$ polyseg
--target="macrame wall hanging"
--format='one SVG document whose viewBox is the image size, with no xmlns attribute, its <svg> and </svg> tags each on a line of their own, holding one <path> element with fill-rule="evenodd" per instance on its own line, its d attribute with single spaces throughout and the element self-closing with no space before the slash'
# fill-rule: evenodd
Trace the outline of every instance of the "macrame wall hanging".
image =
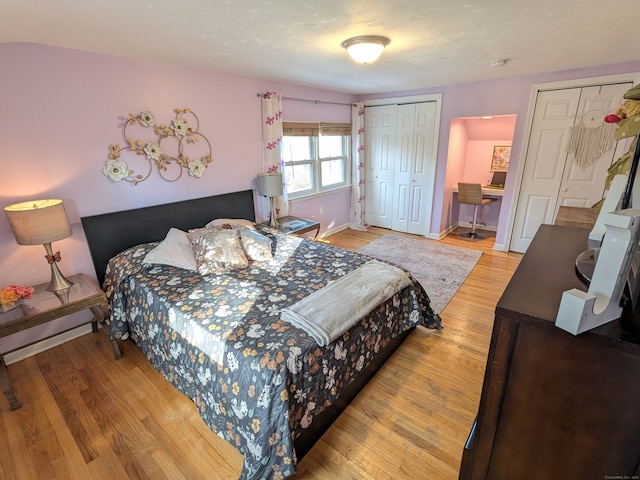
<svg viewBox="0 0 640 480">
<path fill-rule="evenodd" d="M 574 126 L 570 130 L 570 135 L 568 149 L 568 153 L 572 155 L 573 163 L 584 170 L 592 165 L 604 152 L 613 147 L 615 142 L 614 135 L 616 126 L 603 121 L 607 111 L 592 108 L 577 119 Z M 604 101 L 599 95 L 590 106 L 594 107 L 598 103 L 605 107 L 606 105 Z"/>
</svg>

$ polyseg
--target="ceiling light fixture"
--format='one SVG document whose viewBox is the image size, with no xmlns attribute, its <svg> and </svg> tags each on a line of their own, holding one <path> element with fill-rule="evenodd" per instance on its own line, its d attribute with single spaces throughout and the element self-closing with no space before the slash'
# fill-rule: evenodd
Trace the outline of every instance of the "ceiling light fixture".
<svg viewBox="0 0 640 480">
<path fill-rule="evenodd" d="M 499 67 L 506 66 L 508 61 L 508 59 L 499 59 L 492 61 L 490 65 L 492 67 Z"/>
<path fill-rule="evenodd" d="M 359 63 L 367 64 L 376 61 L 380 56 L 385 47 L 390 43 L 390 39 L 384 36 L 372 35 L 366 35 L 349 38 L 341 44 L 347 51 L 353 60 Z"/>
</svg>

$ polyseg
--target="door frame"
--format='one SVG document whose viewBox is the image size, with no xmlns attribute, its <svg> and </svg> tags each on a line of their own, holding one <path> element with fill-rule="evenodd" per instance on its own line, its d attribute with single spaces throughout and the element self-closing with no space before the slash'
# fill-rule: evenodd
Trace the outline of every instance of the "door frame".
<svg viewBox="0 0 640 480">
<path fill-rule="evenodd" d="M 435 93 L 433 94 L 428 94 L 367 100 L 363 101 L 364 107 L 410 104 L 414 103 L 435 102 L 436 106 L 435 113 L 434 140 L 432 153 L 435 160 L 428 174 L 432 180 L 431 189 L 431 193 L 426 200 L 425 211 L 427 212 L 425 220 L 425 228 L 422 235 L 428 238 L 430 237 L 431 226 L 434 213 L 433 209 L 436 183 L 436 172 L 438 160 L 438 147 L 440 138 L 439 135 L 441 119 L 442 99 L 443 93 Z"/>
<path fill-rule="evenodd" d="M 629 72 L 631 73 L 618 74 L 542 83 L 532 85 L 525 123 L 524 131 L 520 148 L 516 177 L 508 219 L 507 230 L 504 247 L 501 250 L 509 252 L 511 246 L 516 212 L 518 205 L 524 172 L 525 163 L 528 149 L 535 110 L 538 94 L 544 91 L 597 86 L 625 82 L 631 82 L 635 85 L 640 79 L 640 72 Z"/>
</svg>

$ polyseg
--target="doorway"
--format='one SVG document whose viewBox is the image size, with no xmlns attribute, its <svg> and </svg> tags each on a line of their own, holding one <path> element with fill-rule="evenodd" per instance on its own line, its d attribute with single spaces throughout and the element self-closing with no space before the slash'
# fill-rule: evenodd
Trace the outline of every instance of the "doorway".
<svg viewBox="0 0 640 480">
<path fill-rule="evenodd" d="M 367 188 L 366 220 L 369 225 L 387 228 L 397 231 L 427 236 L 430 230 L 434 189 L 439 117 L 440 117 L 440 96 L 427 98 L 394 100 L 386 99 L 384 104 L 365 105 L 365 161 Z"/>
<path fill-rule="evenodd" d="M 506 153 L 511 151 L 517 116 L 516 114 L 477 117 L 460 117 L 452 119 L 450 133 L 446 179 L 447 191 L 451 191 L 449 215 L 449 224 L 452 230 L 459 226 L 470 227 L 473 216 L 473 205 L 460 205 L 457 199 L 457 182 L 480 183 L 483 187 L 483 196 L 489 196 L 497 200 L 479 211 L 480 229 L 497 231 L 501 209 L 503 208 L 503 197 L 505 180 L 510 174 L 509 163 L 498 166 L 493 162 L 494 155 L 500 155 L 503 160 Z M 497 185 L 501 181 L 502 188 Z"/>
</svg>

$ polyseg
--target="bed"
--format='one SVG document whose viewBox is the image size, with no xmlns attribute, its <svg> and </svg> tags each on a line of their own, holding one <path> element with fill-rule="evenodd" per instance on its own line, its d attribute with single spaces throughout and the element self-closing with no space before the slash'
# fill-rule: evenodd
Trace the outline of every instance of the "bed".
<svg viewBox="0 0 640 480">
<path fill-rule="evenodd" d="M 286 478 L 295 473 L 295 465 L 417 325 L 440 329 L 440 318 L 430 307 L 428 297 L 418 282 L 413 280 L 379 304 L 331 342 L 322 346 L 310 333 L 281 318 L 283 312 L 371 264 L 372 258 L 312 240 L 286 235 L 264 224 L 255 227 L 261 239 L 268 239 L 272 257 L 229 272 L 203 275 L 195 271 L 161 263 L 145 263 L 148 254 L 162 244 L 171 228 L 183 230 L 199 229 L 216 218 L 255 220 L 253 191 L 249 190 L 222 195 L 81 218 L 99 282 L 107 292 L 111 306 L 110 336 L 118 354 L 117 344 L 128 337 L 141 349 L 154 367 L 194 402 L 209 429 L 235 446 L 244 457 L 241 479 Z M 333 311 L 334 305 L 328 304 L 325 311 Z"/>
</svg>

